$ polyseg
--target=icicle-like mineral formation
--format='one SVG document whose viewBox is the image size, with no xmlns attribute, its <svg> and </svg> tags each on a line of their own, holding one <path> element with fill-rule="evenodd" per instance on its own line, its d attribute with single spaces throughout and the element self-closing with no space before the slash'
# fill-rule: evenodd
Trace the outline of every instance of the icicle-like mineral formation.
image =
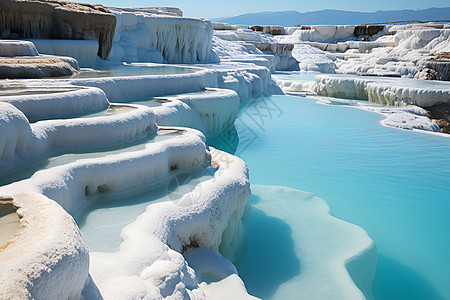
<svg viewBox="0 0 450 300">
<path fill-rule="evenodd" d="M 125 9 L 110 7 L 117 19 L 117 24 L 115 32 L 113 47 L 110 59 L 112 60 L 130 62 L 152 62 L 189 63 L 210 61 L 211 45 L 213 33 L 213 29 L 210 21 L 204 19 L 186 18 L 178 16 L 181 12 L 175 17 L 173 13 L 168 14 L 164 11 L 156 12 L 149 8 Z"/>
</svg>

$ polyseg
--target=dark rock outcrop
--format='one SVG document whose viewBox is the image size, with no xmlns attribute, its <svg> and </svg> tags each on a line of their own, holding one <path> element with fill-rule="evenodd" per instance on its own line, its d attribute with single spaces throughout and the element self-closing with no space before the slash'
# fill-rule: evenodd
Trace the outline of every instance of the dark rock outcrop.
<svg viewBox="0 0 450 300">
<path fill-rule="evenodd" d="M 444 133 L 450 134 L 450 104 L 448 103 L 442 103 L 429 107 L 425 108 L 428 112 L 431 120 L 441 128 L 441 132 Z"/>
<path fill-rule="evenodd" d="M 450 122 L 444 119 L 432 119 L 433 122 L 440 127 L 442 133 L 450 134 Z"/>
<path fill-rule="evenodd" d="M 427 72 L 426 76 L 419 74 L 419 78 L 426 79 L 439 80 L 446 81 L 450 81 L 450 52 L 441 52 L 430 55 L 430 58 L 424 61 L 420 61 L 416 64 L 418 65 L 419 73 L 425 71 Z M 427 77 L 428 73 L 432 73 L 434 76 Z"/>
<path fill-rule="evenodd" d="M 254 44 L 256 48 L 264 52 L 265 51 L 269 51 L 274 52 L 280 55 L 285 55 L 286 52 L 291 52 L 294 48 L 294 44 L 278 43 L 274 44 L 274 43 L 251 42 L 250 43 Z"/>
<path fill-rule="evenodd" d="M 100 5 L 94 5 L 77 3 L 59 0 L 0 0 L 0 38 L 9 38 L 62 39 L 94 39 L 98 41 L 99 45 L 98 55 L 103 59 L 107 58 L 111 49 L 116 22 L 115 16 L 108 10 Z"/>
<path fill-rule="evenodd" d="M 354 36 L 358 37 L 361 36 L 372 36 L 378 33 L 383 30 L 384 30 L 385 26 L 383 25 L 357 25 L 356 27 L 355 25 Z"/>
<path fill-rule="evenodd" d="M 415 76 L 416 79 L 431 80 L 438 80 L 439 76 L 439 74 L 435 69 L 426 67 L 424 65 L 420 65 L 422 66 L 419 66 L 418 71 Z"/>
<path fill-rule="evenodd" d="M 261 32 L 273 35 L 285 35 L 286 33 L 285 29 L 283 26 L 267 25 L 252 25 L 254 26 L 250 26 L 250 29 L 257 32 Z"/>
</svg>

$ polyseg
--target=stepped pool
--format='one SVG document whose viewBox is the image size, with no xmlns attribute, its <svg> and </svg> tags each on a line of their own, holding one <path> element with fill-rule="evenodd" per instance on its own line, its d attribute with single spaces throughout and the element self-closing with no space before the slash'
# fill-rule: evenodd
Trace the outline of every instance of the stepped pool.
<svg viewBox="0 0 450 300">
<path fill-rule="evenodd" d="M 149 204 L 166 201 L 177 201 L 184 195 L 194 190 L 195 186 L 214 177 L 215 169 L 211 167 L 206 169 L 198 168 L 192 168 L 181 170 L 171 172 L 170 176 L 162 181 L 151 185 L 139 187 L 129 191 L 99 196 L 92 199 L 92 204 L 87 206 L 80 212 L 75 217 L 82 234 L 90 250 L 97 252 L 114 252 L 119 250 L 119 246 L 122 241 L 120 234 L 123 228 L 134 221 L 140 215 L 144 213 Z"/>
<path fill-rule="evenodd" d="M 296 81 L 305 82 L 310 81 L 314 81 L 316 76 L 324 73 L 309 71 L 278 71 L 271 75 L 276 80 L 281 80 Z"/>
<path fill-rule="evenodd" d="M 313 193 L 327 202 L 334 216 L 362 227 L 376 243 L 378 254 L 377 270 L 372 288 L 374 298 L 378 300 L 431 300 L 450 299 L 450 289 L 448 273 L 450 266 L 450 240 L 447 235 L 450 228 L 450 137 L 384 127 L 380 123 L 384 116 L 348 106 L 322 105 L 311 99 L 286 96 L 273 96 L 244 102 L 234 128 L 221 135 L 215 144 L 241 157 L 248 164 L 252 185 L 265 185 L 266 192 L 272 186 L 283 186 Z M 250 293 L 265 299 L 297 299 L 300 292 L 289 282 L 295 282 L 301 274 L 301 262 L 291 233 L 299 224 L 282 203 L 278 206 L 263 205 L 269 200 L 264 189 L 259 188 L 251 195 L 256 208 L 243 223 L 249 235 L 248 249 L 245 257 L 236 266 Z M 269 247 L 267 260 L 274 259 L 276 265 L 283 256 L 282 264 L 289 267 L 268 285 L 258 267 L 261 262 L 253 258 L 261 254 L 261 238 L 268 232 L 254 228 L 268 228 L 267 220 L 277 225 L 268 236 L 274 236 L 280 247 Z"/>
<path fill-rule="evenodd" d="M 37 86 L 39 87 L 31 86 L 26 86 L 19 83 L 15 84 L 11 84 L 9 83 L 5 84 L 0 82 L 0 97 L 9 96 L 18 96 L 35 95 L 48 94 L 68 92 L 73 91 L 79 89 L 76 87 L 49 87 Z"/>
<path fill-rule="evenodd" d="M 105 146 L 96 147 L 83 149 L 84 150 L 68 149 L 50 154 L 49 157 L 44 157 L 40 159 L 37 159 L 32 162 L 28 162 L 11 170 L 0 173 L 0 186 L 12 183 L 13 182 L 23 180 L 31 177 L 35 172 L 66 164 L 72 163 L 81 159 L 91 159 L 100 158 L 108 155 L 112 155 L 129 152 L 144 150 L 149 143 L 156 143 L 179 136 L 184 133 L 183 130 L 173 129 L 166 127 L 165 128 L 161 128 L 155 133 L 151 132 L 145 136 L 126 142 Z"/>
<path fill-rule="evenodd" d="M 89 118 L 113 116 L 119 114 L 128 112 L 136 109 L 135 107 L 124 104 L 110 104 L 107 108 L 97 111 L 89 111 L 85 113 L 76 114 L 63 116 L 52 116 L 43 118 L 35 119 L 29 119 L 29 123 L 34 123 L 45 120 L 67 119 L 84 118 Z M 156 102 L 154 106 L 159 106 Z"/>
<path fill-rule="evenodd" d="M 7 246 L 9 242 L 13 240 L 16 234 L 22 229 L 22 225 L 21 225 L 19 216 L 16 211 L 16 208 L 9 203 L 7 203 L 4 199 L 0 199 L 0 228 L 3 228 L 0 232 L 0 250 Z"/>
<path fill-rule="evenodd" d="M 133 63 L 131 64 L 125 64 L 116 66 L 112 66 L 98 67 L 95 69 L 83 69 L 78 73 L 69 78 L 91 78 L 114 77 L 131 76 L 154 75 L 184 74 L 190 73 L 194 73 L 199 69 L 186 67 L 165 65 L 154 64 L 148 63 Z"/>
</svg>

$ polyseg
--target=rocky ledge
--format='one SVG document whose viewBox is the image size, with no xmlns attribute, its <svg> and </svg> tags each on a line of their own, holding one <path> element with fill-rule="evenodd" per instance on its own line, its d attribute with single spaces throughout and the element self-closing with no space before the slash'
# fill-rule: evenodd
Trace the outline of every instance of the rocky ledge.
<svg viewBox="0 0 450 300">
<path fill-rule="evenodd" d="M 442 103 L 431 106 L 433 107 L 428 107 L 427 110 L 430 116 L 430 119 L 441 128 L 441 132 L 444 133 L 450 134 L 450 104 L 446 103 Z"/>
<path fill-rule="evenodd" d="M 113 40 L 116 22 L 115 16 L 107 9 L 100 5 L 92 5 L 59 0 L 0 0 L 0 38 L 13 39 L 64 39 L 87 40 L 94 39 L 98 41 L 99 45 L 98 55 L 103 59 L 107 58 L 111 49 Z"/>
<path fill-rule="evenodd" d="M 62 57 L 42 55 L 41 56 L 31 57 L 0 57 L 0 79 L 29 78 L 41 78 L 52 77 L 69 76 L 75 74 L 79 69 L 78 64 L 75 59 L 68 57 Z"/>
<path fill-rule="evenodd" d="M 440 52 L 438 53 L 430 54 L 428 59 L 421 61 L 417 63 L 419 71 L 414 78 L 430 80 L 435 80 L 450 81 L 450 52 Z"/>
</svg>

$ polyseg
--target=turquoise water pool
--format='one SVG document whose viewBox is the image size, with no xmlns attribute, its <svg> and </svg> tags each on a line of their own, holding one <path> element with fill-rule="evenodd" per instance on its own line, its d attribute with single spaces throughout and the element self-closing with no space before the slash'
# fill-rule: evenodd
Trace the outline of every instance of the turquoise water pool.
<svg viewBox="0 0 450 300">
<path fill-rule="evenodd" d="M 123 228 L 134 221 L 137 217 L 145 212 L 147 207 L 153 203 L 168 201 L 177 201 L 181 196 L 190 192 L 200 183 L 213 178 L 215 169 L 190 168 L 171 173 L 169 177 L 155 184 L 140 187 L 129 191 L 101 196 L 91 199 L 92 204 L 87 206 L 75 216 L 76 220 L 84 239 L 89 247 L 90 251 L 101 252 L 114 252 L 119 250 L 119 246 L 122 241 L 120 234 Z"/>
<path fill-rule="evenodd" d="M 243 103 L 235 128 L 223 135 L 220 144 L 223 149 L 234 149 L 238 140 L 236 153 L 249 165 L 251 184 L 285 186 L 313 193 L 327 201 L 335 217 L 358 225 L 365 229 L 376 243 L 378 250 L 377 271 L 372 290 L 376 300 L 418 299 L 427 300 L 450 299 L 450 280 L 448 274 L 450 267 L 450 217 L 450 138 L 428 134 L 384 127 L 380 125 L 381 115 L 350 107 L 321 105 L 310 99 L 285 96 L 275 96 Z M 273 286 L 270 294 L 265 293 L 267 286 L 251 279 L 254 273 L 247 263 L 253 254 L 251 249 L 260 249 L 261 245 L 252 246 L 252 239 L 249 239 L 249 253 L 237 267 L 251 294 L 269 299 L 282 284 L 294 279 L 299 273 L 294 269 Z M 295 222 L 280 226 L 286 233 L 286 227 L 296 227 Z M 243 223 L 251 231 L 252 217 Z M 280 234 L 280 238 L 293 239 L 288 235 Z M 264 202 L 264 194 L 256 196 Z M 256 210 L 260 215 L 268 212 Z M 293 241 L 279 241 L 289 243 Z"/>
</svg>

